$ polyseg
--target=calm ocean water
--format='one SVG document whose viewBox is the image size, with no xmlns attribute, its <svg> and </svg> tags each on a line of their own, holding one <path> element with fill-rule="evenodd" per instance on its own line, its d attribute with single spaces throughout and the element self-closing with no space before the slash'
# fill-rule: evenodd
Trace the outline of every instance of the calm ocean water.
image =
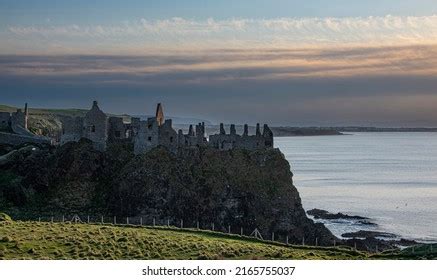
<svg viewBox="0 0 437 280">
<path fill-rule="evenodd" d="M 275 144 L 285 155 L 294 174 L 294 182 L 301 195 L 305 210 L 318 208 L 330 211 L 371 217 L 378 227 L 362 226 L 344 223 L 327 223 L 328 228 L 336 235 L 357 230 L 376 230 L 394 233 L 402 237 L 426 241 L 437 241 L 437 133 L 354 133 L 353 135 L 337 136 L 291 137 L 275 138 Z"/>
</svg>

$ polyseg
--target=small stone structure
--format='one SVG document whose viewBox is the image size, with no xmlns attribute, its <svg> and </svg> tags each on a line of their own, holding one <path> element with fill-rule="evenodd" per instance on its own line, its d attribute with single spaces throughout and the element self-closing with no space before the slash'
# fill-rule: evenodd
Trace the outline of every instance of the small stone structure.
<svg viewBox="0 0 437 280">
<path fill-rule="evenodd" d="M 17 109 L 17 111 L 12 113 L 6 112 L 0 112 L 0 144 L 15 145 L 19 145 L 27 143 L 44 144 L 52 144 L 52 140 L 50 138 L 33 134 L 33 133 L 28 130 L 28 123 L 29 113 L 27 104 L 26 102 L 24 109 L 24 113 L 21 109 Z"/>
<path fill-rule="evenodd" d="M 102 151 L 106 149 L 107 143 L 119 141 L 129 141 L 134 144 L 134 154 L 142 154 L 158 146 L 162 146 L 173 152 L 177 152 L 179 148 L 188 147 L 193 147 L 210 146 L 220 150 L 241 149 L 253 150 L 258 149 L 273 148 L 273 134 L 267 125 L 265 125 L 261 134 L 259 123 L 257 126 L 256 135 L 248 135 L 248 126 L 245 125 L 243 135 L 236 135 L 235 125 L 231 125 L 230 134 L 226 134 L 223 124 L 220 125 L 220 133 L 215 135 L 210 136 L 208 141 L 205 134 L 205 123 L 199 123 L 194 127 L 190 125 L 188 133 L 185 135 L 181 129 L 177 132 L 172 128 L 172 119 L 165 119 L 163 108 L 161 104 L 157 105 L 155 116 L 142 121 L 138 118 L 131 118 L 131 123 L 125 123 L 121 117 L 109 117 L 100 110 L 95 100 L 91 109 L 84 118 L 79 117 L 75 118 L 65 118 L 63 121 L 63 134 L 61 138 L 61 145 L 71 141 L 77 141 L 82 138 L 87 138 L 93 142 L 95 148 Z"/>
</svg>

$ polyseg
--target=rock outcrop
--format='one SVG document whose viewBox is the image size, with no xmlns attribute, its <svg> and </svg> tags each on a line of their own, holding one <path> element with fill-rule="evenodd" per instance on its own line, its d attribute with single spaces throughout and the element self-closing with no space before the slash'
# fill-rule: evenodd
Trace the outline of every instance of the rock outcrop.
<svg viewBox="0 0 437 280">
<path fill-rule="evenodd" d="M 142 217 L 146 219 L 155 218 L 156 222 L 164 224 L 167 220 L 176 225 L 182 219 L 186 227 L 195 227 L 198 221 L 201 228 L 209 228 L 213 222 L 216 230 L 227 231 L 231 226 L 231 231 L 239 233 L 241 228 L 248 234 L 257 228 L 265 238 L 271 239 L 271 232 L 275 232 L 275 240 L 282 241 L 288 236 L 290 243 L 297 243 L 316 244 L 316 238 L 319 245 L 332 245 L 335 238 L 322 224 L 314 222 L 306 216 L 297 190 L 294 186 L 289 164 L 280 151 L 276 149 L 250 151 L 241 149 L 221 151 L 208 147 L 181 149 L 177 155 L 159 147 L 143 155 L 134 156 L 132 147 L 119 145 L 109 146 L 106 152 L 96 151 L 90 141 L 82 140 L 77 143 L 70 143 L 58 148 L 49 148 L 23 149 L 24 153 L 17 152 L 10 156 L 0 172 L 0 210 L 12 209 L 13 216 L 27 216 L 41 214 L 36 212 L 69 214 L 80 213 L 126 217 Z M 15 187 L 4 192 L 13 180 Z"/>
</svg>

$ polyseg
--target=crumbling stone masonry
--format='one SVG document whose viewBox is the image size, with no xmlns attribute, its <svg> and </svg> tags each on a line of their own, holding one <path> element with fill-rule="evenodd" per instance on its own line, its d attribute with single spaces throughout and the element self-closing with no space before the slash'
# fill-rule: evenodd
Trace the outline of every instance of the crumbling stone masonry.
<svg viewBox="0 0 437 280">
<path fill-rule="evenodd" d="M 108 117 L 100 109 L 95 100 L 91 109 L 84 118 L 73 118 L 63 120 L 63 134 L 61 138 L 61 145 L 67 142 L 73 141 L 77 141 L 82 138 L 86 138 L 92 141 L 96 149 L 101 150 L 105 150 L 107 143 L 122 140 L 132 141 L 134 145 L 134 150 L 135 154 L 139 154 L 144 153 L 158 146 L 162 146 L 173 152 L 177 152 L 179 148 L 188 147 L 199 147 L 208 145 L 221 150 L 228 150 L 238 148 L 252 150 L 258 149 L 273 148 L 273 133 L 265 124 L 262 134 L 258 123 L 255 135 L 248 135 L 248 126 L 245 125 L 243 135 L 236 135 L 235 125 L 231 125 L 230 133 L 226 134 L 223 124 L 220 125 L 220 133 L 215 135 L 211 135 L 208 140 L 205 134 L 205 123 L 199 123 L 194 127 L 190 125 L 188 133 L 185 135 L 181 129 L 177 132 L 172 128 L 172 119 L 165 119 L 163 108 L 161 104 L 157 105 L 155 116 L 143 121 L 138 118 L 132 118 L 130 123 L 125 123 L 121 117 Z"/>
<path fill-rule="evenodd" d="M 4 112 L 0 112 L 0 144 L 15 145 L 19 145 L 27 143 L 44 144 L 52 144 L 52 140 L 46 137 L 33 134 L 32 132 L 28 130 L 28 121 L 29 113 L 27 104 L 26 102 L 24 109 L 24 113 L 21 109 L 17 109 L 17 111 L 12 113 Z"/>
</svg>

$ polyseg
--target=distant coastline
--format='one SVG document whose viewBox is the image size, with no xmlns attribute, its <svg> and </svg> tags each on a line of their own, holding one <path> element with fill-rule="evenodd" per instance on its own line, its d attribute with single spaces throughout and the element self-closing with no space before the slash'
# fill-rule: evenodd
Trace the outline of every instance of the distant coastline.
<svg viewBox="0 0 437 280">
<path fill-rule="evenodd" d="M 271 128 L 275 137 L 322 136 L 332 136 L 347 135 L 356 132 L 437 132 L 437 127 L 383 127 L 361 126 L 323 126 L 319 127 L 315 126 L 275 126 Z M 57 134 L 61 129 L 60 122 L 60 118 L 65 117 L 70 117 L 83 116 L 87 110 L 77 109 L 56 109 L 34 108 L 29 108 L 30 114 L 30 124 L 31 130 L 35 133 L 48 136 Z M 188 131 L 189 123 L 201 121 L 206 123 L 206 133 L 209 135 L 219 132 L 219 125 L 211 124 L 211 121 L 192 118 L 173 117 L 176 121 L 173 125 L 178 129 L 183 129 L 185 132 Z M 0 112 L 11 112 L 16 111 L 17 107 L 5 105 L 0 105 Z M 237 133 L 243 133 L 243 125 L 236 125 L 236 129 Z M 255 133 L 255 126 L 249 126 L 249 133 Z M 118 115 L 124 119 L 129 120 L 131 116 L 127 115 Z M 224 127 L 229 130 L 229 124 Z M 109 114 L 112 116 L 118 116 L 113 114 Z"/>
</svg>

